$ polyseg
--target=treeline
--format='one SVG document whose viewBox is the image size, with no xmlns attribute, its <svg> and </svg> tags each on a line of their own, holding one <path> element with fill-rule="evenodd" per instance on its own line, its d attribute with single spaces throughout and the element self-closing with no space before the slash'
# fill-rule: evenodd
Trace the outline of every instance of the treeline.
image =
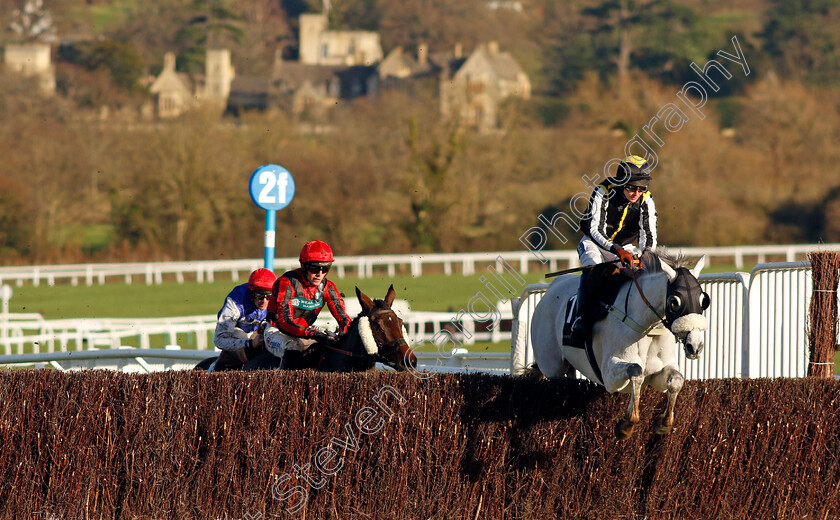
<svg viewBox="0 0 840 520">
<path fill-rule="evenodd" d="M 816 26 L 835 18 L 837 1 L 819 2 L 743 2 L 726 12 L 724 2 L 707 2 L 709 13 L 699 14 L 676 2 L 637 2 L 631 32 L 623 36 L 613 21 L 631 14 L 596 2 L 571 3 L 566 17 L 544 5 L 526 2 L 524 15 L 509 14 L 511 30 L 500 46 L 512 49 L 532 76 L 536 94 L 530 101 L 508 103 L 497 133 L 481 134 L 440 118 L 435 94 L 392 92 L 337 107 L 330 125 L 313 127 L 278 112 L 245 114 L 238 119 L 220 118 L 218 113 L 196 111 L 175 122 L 144 123 L 100 117 L 105 107 L 127 106 L 145 94 L 122 88 L 106 66 L 132 46 L 144 58 L 167 46 L 183 13 L 161 26 L 156 41 L 138 28 L 115 46 L 96 44 L 62 64 L 68 94 L 45 100 L 33 95 L 35 85 L 0 72 L 0 263 L 31 263 L 260 257 L 263 250 L 264 216 L 246 194 L 250 173 L 261 164 L 278 163 L 291 170 L 298 186 L 294 201 L 277 218 L 277 256 L 295 256 L 304 241 L 317 237 L 330 241 L 339 254 L 359 254 L 524 249 L 520 238 L 544 216 L 567 210 L 575 194 L 588 191 L 582 176 L 600 170 L 608 159 L 623 155 L 625 144 L 675 98 L 683 82 L 700 80 L 690 63 L 700 66 L 717 56 L 733 77 L 714 76 L 723 87 L 703 107 L 705 119 L 692 115 L 677 132 L 659 130 L 664 144 L 654 147 L 660 161 L 652 187 L 660 218 L 660 242 L 672 246 L 840 241 L 840 181 L 830 173 L 838 162 L 837 131 L 840 126 L 837 89 L 820 84 L 833 65 L 817 49 L 832 49 L 833 36 Z M 421 42 L 430 19 L 452 29 L 435 44 L 450 44 L 486 21 L 486 38 L 494 35 L 489 17 L 467 25 L 465 7 L 443 7 L 428 1 L 430 13 L 415 30 Z M 546 247 L 571 248 L 579 235 L 562 222 Z M 751 74 L 715 54 L 721 50 L 734 54 L 731 37 L 737 35 Z M 358 11 L 335 0 L 333 24 Z M 137 13 L 132 11 L 109 26 L 115 39 Z M 656 40 L 673 51 L 658 61 Z M 782 32 L 810 37 L 769 41 Z M 71 81 L 82 68 L 87 71 L 89 83 Z M 155 17 L 179 3 L 160 2 Z M 788 4 L 801 7 L 782 24 Z M 388 2 L 405 10 L 415 3 Z M 142 2 L 135 9 L 144 13 L 151 7 Z M 590 50 L 576 55 L 575 45 Z"/>
<path fill-rule="evenodd" d="M 3 263 L 34 263 L 260 257 L 263 245 L 264 213 L 251 202 L 246 188 L 251 172 L 261 164 L 278 163 L 292 171 L 297 185 L 295 200 L 277 216 L 277 256 L 294 256 L 304 241 L 317 237 L 330 241 L 341 254 L 523 249 L 519 238 L 537 222 L 541 212 L 550 216 L 567 207 L 570 197 L 586 190 L 582 175 L 600 170 L 607 159 L 621 154 L 630 136 L 616 126 L 628 126 L 634 134 L 665 104 L 674 101 L 675 90 L 638 75 L 631 85 L 629 105 L 590 77 L 566 101 L 572 108 L 559 126 L 547 128 L 527 120 L 513 110 L 505 132 L 487 136 L 440 122 L 434 101 L 393 94 L 345 108 L 325 134 L 309 134 L 283 114 L 251 114 L 237 121 L 219 120 L 217 114 L 195 112 L 177 122 L 133 125 L 80 123 L 61 99 L 33 99 L 18 81 L 3 77 L 0 188 L 0 245 Z M 667 134 L 652 187 L 660 218 L 660 242 L 670 245 L 714 245 L 840 241 L 840 181 L 829 173 L 840 158 L 835 141 L 840 122 L 835 92 L 766 77 L 755 81 L 741 97 L 709 102 L 706 120 L 691 119 L 679 132 Z M 728 131 L 720 129 L 721 111 L 736 106 L 739 114 Z M 577 234 L 566 228 L 566 245 L 555 239 L 548 247 L 572 247 Z"/>
</svg>

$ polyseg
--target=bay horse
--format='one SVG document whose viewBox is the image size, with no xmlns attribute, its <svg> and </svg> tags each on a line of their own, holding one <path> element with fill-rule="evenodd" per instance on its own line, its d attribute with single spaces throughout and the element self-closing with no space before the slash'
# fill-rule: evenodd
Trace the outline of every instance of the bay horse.
<svg viewBox="0 0 840 520">
<path fill-rule="evenodd" d="M 417 368 L 417 359 L 406 340 L 407 333 L 402 320 L 391 307 L 395 298 L 395 290 L 391 284 L 384 299 L 371 299 L 356 286 L 356 295 L 362 310 L 352 322 L 346 334 L 333 339 L 324 338 L 300 355 L 289 356 L 283 361 L 269 351 L 244 364 L 243 371 L 278 368 L 295 370 L 308 368 L 326 372 L 354 372 L 371 370 L 379 362 L 395 370 L 400 371 Z"/>
<path fill-rule="evenodd" d="M 624 416 L 616 423 L 615 432 L 618 439 L 627 439 L 640 419 L 639 404 L 642 388 L 648 386 L 668 394 L 666 409 L 655 421 L 654 432 L 667 435 L 673 431 L 675 402 L 685 380 L 677 364 L 677 342 L 681 343 L 687 359 L 697 359 L 704 348 L 704 332 L 709 325 L 702 313 L 710 304 L 709 296 L 702 290 L 697 279 L 705 263 L 705 255 L 689 270 L 683 257 L 672 259 L 662 252 L 657 253 L 647 252 L 642 257 L 642 270 L 636 271 L 630 268 L 629 275 L 621 284 L 614 303 L 600 303 L 608 311 L 606 318 L 593 324 L 590 338 L 583 349 L 564 344 L 564 329 L 575 314 L 569 308 L 578 287 L 578 275 L 564 275 L 554 280 L 536 307 L 531 324 L 532 346 L 538 370 L 548 377 L 562 376 L 571 377 L 576 370 L 611 393 L 630 393 L 630 400 Z"/>
</svg>

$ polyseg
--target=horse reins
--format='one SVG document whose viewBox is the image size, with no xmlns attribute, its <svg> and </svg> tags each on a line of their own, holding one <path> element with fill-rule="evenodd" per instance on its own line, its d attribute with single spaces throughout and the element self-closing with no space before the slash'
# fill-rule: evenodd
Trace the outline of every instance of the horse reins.
<svg viewBox="0 0 840 520">
<path fill-rule="evenodd" d="M 667 322 L 665 317 L 661 316 L 658 312 L 649 301 L 646 297 L 637 279 L 635 272 L 636 270 L 631 268 L 630 270 L 632 279 L 639 293 L 642 300 L 647 306 L 657 317 L 663 323 L 667 326 Z M 628 296 L 629 298 L 629 291 Z"/>
<path fill-rule="evenodd" d="M 614 306 L 601 301 L 601 305 L 611 314 L 612 314 L 624 324 L 637 332 L 644 334 L 650 330 L 650 327 L 645 327 L 633 320 L 626 312 L 629 306 L 629 299 L 632 288 L 628 288 L 625 298 L 624 312 Z M 646 306 L 650 309 L 659 320 L 659 321 L 668 326 L 667 318 L 662 316 L 648 300 L 637 279 L 636 274 L 634 269 L 630 269 L 630 275 L 637 290 Z"/>
</svg>

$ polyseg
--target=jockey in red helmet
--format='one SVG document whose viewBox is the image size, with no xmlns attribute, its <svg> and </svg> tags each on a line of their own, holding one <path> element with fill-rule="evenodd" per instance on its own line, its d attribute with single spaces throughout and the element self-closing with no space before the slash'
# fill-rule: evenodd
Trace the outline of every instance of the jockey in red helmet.
<svg viewBox="0 0 840 520">
<path fill-rule="evenodd" d="M 223 351 L 211 370 L 218 371 L 241 368 L 244 363 L 265 351 L 261 325 L 265 323 L 268 305 L 276 276 L 270 269 L 260 268 L 251 273 L 247 283 L 239 285 L 228 294 L 222 307 L 218 314 L 214 337 L 214 345 Z"/>
<path fill-rule="evenodd" d="M 285 273 L 275 281 L 273 294 L 268 309 L 270 322 L 273 326 L 266 329 L 266 348 L 278 357 L 283 357 L 287 351 L 303 352 L 323 336 L 323 332 L 313 326 L 322 308 L 326 305 L 338 324 L 340 334 L 346 332 L 352 320 L 347 314 L 342 297 L 334 283 L 325 277 L 335 259 L 329 244 L 315 239 L 306 243 L 301 250 L 299 258 L 301 267 Z"/>
</svg>

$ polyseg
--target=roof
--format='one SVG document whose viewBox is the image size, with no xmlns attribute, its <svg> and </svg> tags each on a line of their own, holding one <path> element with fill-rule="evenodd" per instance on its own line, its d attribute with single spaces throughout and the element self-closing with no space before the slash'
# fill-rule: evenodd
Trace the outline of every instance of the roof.
<svg viewBox="0 0 840 520">
<path fill-rule="evenodd" d="M 420 63 L 410 55 L 404 53 L 402 47 L 398 46 L 393 49 L 382 61 L 378 66 L 378 70 L 381 77 L 386 77 L 393 76 L 402 78 L 426 75 L 433 72 L 440 67 L 427 60 L 425 63 Z"/>
<path fill-rule="evenodd" d="M 190 75 L 175 71 L 175 57 L 173 53 L 169 52 L 165 54 L 164 67 L 149 87 L 150 92 L 154 93 L 180 91 L 187 96 L 192 95 L 195 84 Z"/>
<path fill-rule="evenodd" d="M 523 72 L 523 70 L 509 52 L 500 52 L 496 50 L 489 50 L 486 45 L 480 45 L 473 52 L 466 61 L 457 70 L 456 75 L 470 74 L 474 73 L 478 70 L 489 68 L 492 73 L 500 80 L 511 81 L 518 81 Z"/>
<path fill-rule="evenodd" d="M 272 88 L 272 83 L 269 78 L 252 76 L 237 76 L 233 81 L 230 88 L 231 93 L 236 92 L 246 94 L 257 94 L 269 92 Z"/>
<path fill-rule="evenodd" d="M 324 83 L 335 77 L 337 73 L 348 68 L 347 66 L 328 66 L 303 64 L 298 62 L 280 61 L 275 64 L 272 76 L 273 81 L 282 83 L 294 89 L 308 81 L 312 84 L 319 84 Z"/>
<path fill-rule="evenodd" d="M 510 53 L 506 52 L 491 52 L 482 47 L 478 50 L 485 52 L 489 61 L 499 77 L 502 79 L 514 81 L 517 80 L 519 75 L 523 72 L 520 66 Z"/>
</svg>

